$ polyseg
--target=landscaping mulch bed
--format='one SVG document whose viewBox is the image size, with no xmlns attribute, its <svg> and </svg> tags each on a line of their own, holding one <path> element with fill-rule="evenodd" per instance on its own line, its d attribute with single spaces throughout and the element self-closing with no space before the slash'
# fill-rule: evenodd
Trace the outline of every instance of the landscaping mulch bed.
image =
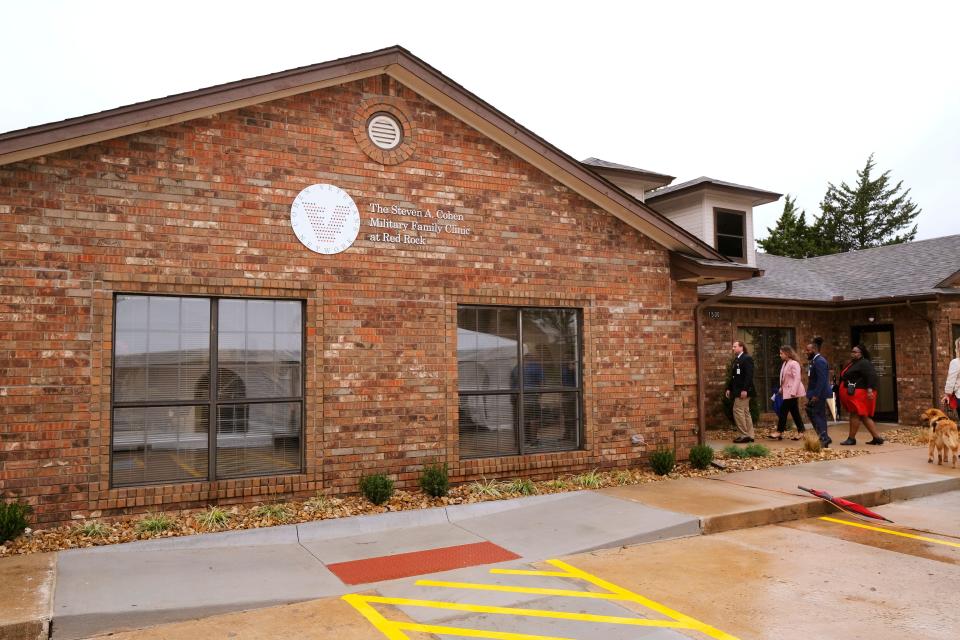
<svg viewBox="0 0 960 640">
<path fill-rule="evenodd" d="M 925 427 L 916 426 L 918 427 L 905 427 L 884 432 L 881 434 L 886 441 L 896 443 L 918 446 L 923 446 L 928 444 L 929 440 L 929 429 Z"/>
<path fill-rule="evenodd" d="M 816 453 L 790 447 L 771 451 L 766 457 L 734 458 L 717 451 L 716 459 L 726 467 L 722 470 L 712 468 L 697 470 L 684 461 L 666 476 L 660 476 L 645 468 L 596 471 L 544 481 L 519 480 L 474 482 L 452 487 L 447 497 L 433 498 L 419 492 L 397 491 L 385 505 L 377 506 L 358 496 L 340 498 L 321 496 L 302 501 L 222 507 L 219 524 L 204 524 L 204 517 L 211 514 L 211 510 L 132 516 L 121 519 L 79 521 L 74 525 L 27 532 L 0 547 L 0 557 L 39 552 L 46 552 L 218 531 L 238 530 L 381 513 L 514 498 L 526 495 L 557 493 L 578 490 L 647 483 L 686 477 L 707 477 L 720 474 L 866 455 L 868 451 L 827 449 Z M 148 530 L 151 523 L 157 531 Z"/>
</svg>

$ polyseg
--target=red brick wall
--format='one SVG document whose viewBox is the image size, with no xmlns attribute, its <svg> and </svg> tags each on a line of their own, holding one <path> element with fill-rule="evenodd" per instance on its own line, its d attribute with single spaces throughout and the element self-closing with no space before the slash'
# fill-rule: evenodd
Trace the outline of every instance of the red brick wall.
<svg viewBox="0 0 960 640">
<path fill-rule="evenodd" d="M 771 307 L 750 307 L 727 305 L 712 307 L 721 317 L 712 319 L 705 316 L 704 337 L 708 426 L 723 427 L 730 423 L 723 415 L 721 401 L 723 390 L 725 368 L 731 357 L 729 343 L 737 338 L 737 326 L 791 327 L 795 329 L 801 358 L 803 345 L 817 334 L 824 338 L 823 352 L 833 368 L 848 361 L 852 326 L 870 326 L 870 317 L 875 325 L 893 325 L 895 348 L 899 420 L 904 424 L 917 424 L 919 413 L 932 405 L 930 334 L 924 315 L 935 318 L 938 335 L 938 388 L 941 392 L 949 359 L 947 355 L 951 322 L 960 324 L 960 303 L 943 302 L 938 305 L 919 304 L 908 307 L 902 304 L 859 309 L 787 309 Z M 765 425 L 776 421 L 774 414 L 766 414 L 761 418 Z"/>
<path fill-rule="evenodd" d="M 636 462 L 651 445 L 676 441 L 684 451 L 694 440 L 693 287 L 671 281 L 667 251 L 410 91 L 379 77 L 0 167 L 0 415 L 3 425 L 0 453 L 0 495 L 29 499 L 43 524 L 89 514 L 113 515 L 156 508 L 194 508 L 213 502 L 256 501 L 323 490 L 352 492 L 361 473 L 383 470 L 410 487 L 424 462 L 449 461 L 454 479 L 526 475 L 539 476 Z M 109 487 L 112 306 L 117 291 L 306 299 L 306 472 L 295 475 L 132 488 Z M 579 452 L 460 461 L 457 446 L 456 307 L 465 303 L 570 306 L 584 309 L 585 448 Z M 313 253 L 298 243 L 289 225 L 290 203 L 302 187 L 331 182 L 350 192 L 361 211 L 361 232 L 351 250 L 330 257 Z M 429 236 L 427 245 L 386 245 L 368 240 L 371 202 L 446 209 L 462 214 L 472 236 Z M 382 165 L 363 152 L 353 131 L 360 114 L 382 100 L 409 117 L 408 160 Z M 633 434 L 642 434 L 649 447 L 630 445 Z"/>
</svg>

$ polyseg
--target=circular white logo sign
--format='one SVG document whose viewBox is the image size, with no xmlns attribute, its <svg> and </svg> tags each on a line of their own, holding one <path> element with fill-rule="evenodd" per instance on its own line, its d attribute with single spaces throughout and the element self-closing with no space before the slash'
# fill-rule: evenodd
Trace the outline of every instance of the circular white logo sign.
<svg viewBox="0 0 960 640">
<path fill-rule="evenodd" d="M 334 254 L 344 251 L 352 245 L 358 235 L 360 224 L 359 211 L 350 195 L 336 186 L 327 184 L 317 184 L 305 188 L 297 195 L 291 207 L 291 225 L 298 239 L 312 251 L 323 254 Z"/>
</svg>

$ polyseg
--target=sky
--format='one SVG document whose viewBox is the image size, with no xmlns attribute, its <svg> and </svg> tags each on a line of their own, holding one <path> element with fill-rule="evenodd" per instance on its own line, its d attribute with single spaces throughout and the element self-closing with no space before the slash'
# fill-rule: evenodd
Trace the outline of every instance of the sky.
<svg viewBox="0 0 960 640">
<path fill-rule="evenodd" d="M 362 2 L 211 1 L 65 2 L 36 0 L 6 4 L 3 10 L 4 34 L 0 40 L 3 98 L 0 102 L 0 133 L 399 44 L 576 159 L 596 157 L 678 177 L 677 182 L 703 175 L 795 196 L 808 217 L 817 213 L 828 183 L 852 182 L 872 152 L 878 168 L 905 185 L 920 208 L 918 239 L 960 233 L 960 208 L 954 202 L 960 177 L 960 48 L 956 34 L 960 5 L 929 2 L 653 2 L 605 1 Z M 762 239 L 782 210 L 782 201 L 755 209 L 755 234 Z"/>
</svg>

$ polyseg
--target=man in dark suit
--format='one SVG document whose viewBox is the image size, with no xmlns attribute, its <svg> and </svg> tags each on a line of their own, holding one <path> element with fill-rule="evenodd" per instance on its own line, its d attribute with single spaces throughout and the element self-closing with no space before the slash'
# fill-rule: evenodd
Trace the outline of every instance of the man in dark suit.
<svg viewBox="0 0 960 640">
<path fill-rule="evenodd" d="M 818 435 L 823 447 L 829 447 L 832 441 L 828 433 L 826 417 L 826 402 L 833 394 L 829 376 L 830 372 L 829 362 L 821 355 L 820 350 L 823 340 L 818 336 L 805 346 L 809 363 L 808 369 L 808 379 L 806 411 Z"/>
<path fill-rule="evenodd" d="M 730 383 L 725 392 L 727 398 L 733 398 L 733 413 L 736 426 L 741 435 L 733 440 L 734 443 L 748 443 L 754 441 L 754 428 L 750 408 L 750 397 L 755 396 L 755 390 L 753 378 L 754 372 L 754 364 L 752 358 L 747 354 L 745 344 L 738 340 L 732 343 L 732 348 L 735 358 L 733 365 L 733 376 Z"/>
</svg>

